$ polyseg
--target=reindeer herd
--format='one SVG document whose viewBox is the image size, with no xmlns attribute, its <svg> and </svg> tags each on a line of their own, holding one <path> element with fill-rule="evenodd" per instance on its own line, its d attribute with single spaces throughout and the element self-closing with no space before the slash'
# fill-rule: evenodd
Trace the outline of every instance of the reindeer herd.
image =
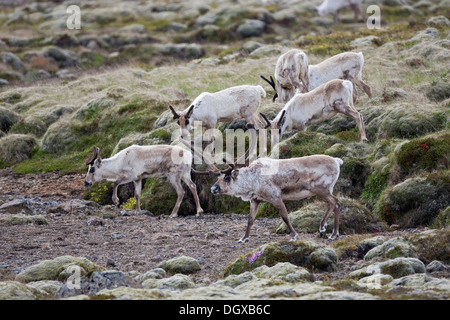
<svg viewBox="0 0 450 320">
<path fill-rule="evenodd" d="M 291 224 L 283 200 L 296 200 L 317 196 L 328 204 L 328 208 L 319 226 L 319 232 L 322 237 L 325 233 L 326 223 L 330 215 L 334 213 L 334 229 L 328 239 L 335 240 L 339 235 L 339 201 L 332 193 L 339 176 L 343 160 L 325 155 L 313 155 L 304 157 L 287 159 L 277 159 L 262 157 L 242 165 L 236 161 L 228 164 L 228 168 L 221 170 L 211 161 L 203 157 L 201 153 L 183 139 L 183 134 L 191 130 L 195 121 L 200 121 L 205 132 L 205 141 L 212 141 L 215 136 L 206 133 L 215 128 L 218 122 L 229 122 L 244 118 L 252 136 L 252 142 L 244 157 L 245 161 L 256 147 L 256 133 L 262 129 L 276 130 L 280 135 L 293 130 L 306 130 L 308 126 L 324 121 L 339 113 L 352 117 L 356 122 L 359 132 L 361 142 L 367 142 L 363 118 L 353 105 L 357 98 L 356 86 L 361 87 L 368 96 L 372 97 L 371 88 L 362 81 L 362 69 L 365 61 L 362 53 L 345 52 L 330 58 L 317 65 L 309 65 L 307 56 L 302 50 L 292 49 L 280 56 L 276 64 L 274 75 L 275 81 L 271 75 L 270 80 L 261 76 L 276 91 L 272 100 L 279 98 L 281 103 L 285 104 L 273 120 L 257 110 L 261 104 L 261 98 L 266 96 L 265 90 L 260 86 L 245 85 L 233 87 L 214 93 L 205 92 L 199 95 L 187 109 L 177 112 L 171 105 L 169 108 L 181 129 L 183 143 L 191 149 L 168 145 L 139 146 L 133 145 L 106 159 L 99 158 L 99 148 L 94 147 L 93 154 L 86 162 L 89 167 L 85 182 L 85 187 L 104 179 L 114 182 L 113 201 L 118 207 L 117 187 L 122 184 L 133 182 L 135 187 L 136 213 L 140 213 L 140 199 L 142 184 L 142 179 L 150 177 L 166 177 L 176 190 L 178 197 L 170 217 L 176 217 L 182 200 L 185 194 L 181 182 L 185 183 L 193 194 L 196 206 L 196 217 L 203 212 L 191 174 L 218 177 L 211 189 L 213 195 L 227 194 L 250 202 L 250 213 L 245 234 L 238 242 L 247 242 L 260 204 L 266 202 L 273 204 L 290 230 L 291 239 L 295 240 L 299 237 Z M 208 171 L 198 171 L 192 168 L 193 154 L 199 155 L 209 167 Z"/>
</svg>

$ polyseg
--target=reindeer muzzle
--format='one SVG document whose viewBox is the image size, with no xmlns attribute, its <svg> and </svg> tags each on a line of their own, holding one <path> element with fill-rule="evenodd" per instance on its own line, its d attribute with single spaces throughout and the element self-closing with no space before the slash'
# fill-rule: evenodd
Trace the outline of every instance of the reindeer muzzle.
<svg viewBox="0 0 450 320">
<path fill-rule="evenodd" d="M 215 184 L 211 187 L 211 192 L 216 195 L 216 194 L 220 194 L 221 192 L 221 190 L 219 186 Z"/>
</svg>

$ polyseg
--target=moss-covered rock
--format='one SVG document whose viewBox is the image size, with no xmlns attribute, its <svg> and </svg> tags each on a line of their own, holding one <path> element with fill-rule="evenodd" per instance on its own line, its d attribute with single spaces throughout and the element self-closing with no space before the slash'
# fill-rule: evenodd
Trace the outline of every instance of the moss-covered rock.
<svg viewBox="0 0 450 320">
<path fill-rule="evenodd" d="M 42 215 L 30 215 L 16 214 L 18 215 L 13 215 L 5 217 L 0 218 L 0 225 L 4 224 L 13 225 L 33 224 L 40 225 L 47 225 L 48 223 L 47 219 Z"/>
<path fill-rule="evenodd" d="M 80 276 L 89 275 L 95 271 L 102 271 L 103 268 L 83 257 L 63 256 L 50 260 L 45 260 L 29 267 L 24 270 L 16 276 L 16 281 L 28 283 L 28 282 L 44 280 L 63 280 L 67 279 L 67 275 L 74 273 L 65 272 L 63 276 L 61 274 L 68 268 L 74 266 L 79 267 L 80 272 Z"/>
<path fill-rule="evenodd" d="M 375 212 L 389 224 L 397 224 L 403 227 L 412 227 L 420 225 L 428 226 L 435 219 L 439 212 L 450 205 L 450 181 L 449 170 L 443 170 L 434 172 L 425 176 L 421 176 L 407 179 L 401 183 L 386 189 L 377 204 Z"/>
<path fill-rule="evenodd" d="M 394 238 L 389 240 L 382 243 L 382 244 L 375 247 L 367 252 L 364 257 L 365 260 L 380 259 L 393 259 L 399 257 L 417 257 L 416 251 L 413 245 L 406 240 L 402 238 Z"/>
<path fill-rule="evenodd" d="M 450 264 L 450 252 L 448 244 L 450 243 L 450 231 L 447 227 L 446 229 L 429 230 L 415 234 L 407 235 L 406 240 L 413 246 L 418 258 L 426 263 L 436 260 L 441 261 L 446 264 Z"/>
<path fill-rule="evenodd" d="M 419 260 L 415 258 L 410 258 L 398 257 L 400 258 L 390 259 L 386 261 L 375 263 L 354 271 L 349 274 L 348 277 L 353 278 L 359 279 L 376 274 L 385 274 L 390 275 L 394 278 L 398 278 L 417 273 L 425 273 L 425 265 Z"/>
<path fill-rule="evenodd" d="M 54 123 L 48 128 L 41 141 L 40 146 L 43 151 L 49 153 L 61 153 L 69 149 L 74 144 L 79 141 L 80 135 L 70 120 L 66 118 L 63 118 L 58 121 Z"/>
<path fill-rule="evenodd" d="M 280 262 L 271 267 L 264 265 L 254 270 L 252 273 L 259 278 L 271 279 L 273 280 L 278 279 L 289 282 L 309 281 L 313 281 L 314 279 L 313 275 L 306 269 L 302 267 L 294 265 L 288 262 Z M 247 274 L 247 272 L 237 276 L 238 277 Z M 324 254 L 323 256 L 330 257 Z M 320 257 L 320 254 L 316 255 Z M 329 266 L 332 263 L 328 263 Z M 329 255 L 332 256 L 332 253 Z"/>
<path fill-rule="evenodd" d="M 141 283 L 144 289 L 164 288 L 166 287 L 178 290 L 182 290 L 196 287 L 195 283 L 194 283 L 189 276 L 182 274 L 176 274 L 170 277 L 162 279 L 148 279 Z"/>
<path fill-rule="evenodd" d="M 21 162 L 31 157 L 32 151 L 34 147 L 37 143 L 35 138 L 31 136 L 22 134 L 10 134 L 0 138 L 0 167 L 7 167 Z"/>
<path fill-rule="evenodd" d="M 308 132 L 300 132 L 294 133 L 294 135 L 284 140 L 282 140 L 278 146 L 279 148 L 279 159 L 285 159 L 306 156 L 317 154 L 322 154 L 328 149 L 335 144 L 341 142 L 340 140 L 332 136 L 329 136 L 322 133 L 311 132 L 307 131 Z"/>
<path fill-rule="evenodd" d="M 85 188 L 83 196 L 84 200 L 94 201 L 99 204 L 104 205 L 113 204 L 112 200 L 113 188 L 113 182 L 103 181 L 96 182 L 90 187 Z"/>
<path fill-rule="evenodd" d="M 165 261 L 161 262 L 158 266 L 158 268 L 161 268 L 168 272 L 173 273 L 192 274 L 202 269 L 197 259 L 190 257 L 185 256 L 181 256 Z"/>
<path fill-rule="evenodd" d="M 22 133 L 33 134 L 38 137 L 42 136 L 45 133 L 49 126 L 55 122 L 64 115 L 73 112 L 74 108 L 68 105 L 55 105 L 55 106 L 39 109 L 29 114 L 21 121 L 17 123 L 11 128 L 11 132 L 18 133 Z"/>
<path fill-rule="evenodd" d="M 172 292 L 169 290 L 152 289 L 148 289 L 132 288 L 123 286 L 113 289 L 104 289 L 94 294 L 90 295 L 90 300 L 143 300 L 166 299 L 170 299 L 172 296 Z"/>
<path fill-rule="evenodd" d="M 345 234 L 366 233 L 379 232 L 387 229 L 386 225 L 372 214 L 369 211 L 366 207 L 354 199 L 339 197 L 340 207 L 340 233 Z M 291 223 L 296 231 L 301 232 L 313 233 L 317 232 L 321 221 L 327 210 L 327 203 L 317 200 L 308 204 L 298 210 L 293 212 L 289 215 Z M 289 233 L 287 226 L 282 220 L 276 227 L 276 233 Z M 327 222 L 327 232 L 332 232 L 334 216 L 332 214 Z"/>
<path fill-rule="evenodd" d="M 439 213 L 435 219 L 433 221 L 430 226 L 430 227 L 438 229 L 439 228 L 448 228 L 446 227 L 450 226 L 450 206 L 445 209 L 439 212 Z"/>
<path fill-rule="evenodd" d="M 400 103 L 387 106 L 370 108 L 371 110 L 366 109 L 362 112 L 365 119 L 366 131 L 369 140 L 373 140 L 383 138 L 414 138 L 424 134 L 438 131 L 442 129 L 447 125 L 447 120 L 444 110 L 434 105 L 415 106 L 404 103 Z"/>
<path fill-rule="evenodd" d="M 33 290 L 22 283 L 15 281 L 2 281 L 0 284 L 0 300 L 35 300 L 36 298 L 33 293 Z"/>
<path fill-rule="evenodd" d="M 443 132 L 439 134 L 433 134 L 422 138 L 414 139 L 401 145 L 400 149 L 396 155 L 396 161 L 400 168 L 401 174 L 408 175 L 415 173 L 419 173 L 422 171 L 430 171 L 440 169 L 448 169 L 448 159 L 450 156 L 450 133 L 446 132 Z"/>
<path fill-rule="evenodd" d="M 4 107 L 0 106 L 0 130 L 4 132 L 8 132 L 11 127 L 21 119 L 21 116 L 15 112 Z"/>
<path fill-rule="evenodd" d="M 333 249 L 329 248 L 326 249 L 312 242 L 304 241 L 298 241 L 294 242 L 267 243 L 248 253 L 238 258 L 227 266 L 223 273 L 225 277 L 232 274 L 240 274 L 244 272 L 253 270 L 264 265 L 271 267 L 281 262 L 288 262 L 297 266 L 305 267 L 311 270 L 333 270 L 337 261 L 337 256 Z M 311 254 L 316 251 L 314 255 Z"/>
</svg>

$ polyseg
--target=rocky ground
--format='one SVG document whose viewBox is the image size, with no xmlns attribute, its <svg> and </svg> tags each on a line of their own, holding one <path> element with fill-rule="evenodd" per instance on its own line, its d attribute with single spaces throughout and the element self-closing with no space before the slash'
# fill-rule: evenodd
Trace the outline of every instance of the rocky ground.
<svg viewBox="0 0 450 320">
<path fill-rule="evenodd" d="M 388 298 L 446 299 L 450 297 L 450 267 L 434 260 L 437 256 L 448 260 L 448 248 L 433 255 L 425 254 L 431 248 L 421 248 L 412 237 L 430 238 L 433 246 L 440 246 L 438 238 L 447 245 L 449 230 L 434 231 L 421 228 L 396 231 L 388 231 L 362 236 L 343 235 L 339 241 L 331 243 L 314 233 L 300 233 L 300 241 L 295 243 L 285 242 L 289 236 L 273 232 L 280 222 L 280 218 L 258 218 L 253 228 L 251 240 L 245 244 L 236 244 L 246 227 L 246 216 L 234 214 L 205 214 L 202 218 L 182 217 L 173 219 L 163 216 L 136 215 L 132 212 L 80 199 L 83 175 L 60 175 L 56 172 L 22 175 L 3 169 L 0 176 L 1 193 L 0 198 L 0 246 L 2 251 L 0 269 L 0 299 L 106 298 L 159 299 L 232 299 L 243 298 L 368 299 Z M 70 289 L 71 279 L 67 269 L 74 266 L 82 267 L 80 288 Z M 248 263 L 253 254 L 254 262 Z M 274 260 L 275 251 L 279 256 Z"/>
</svg>

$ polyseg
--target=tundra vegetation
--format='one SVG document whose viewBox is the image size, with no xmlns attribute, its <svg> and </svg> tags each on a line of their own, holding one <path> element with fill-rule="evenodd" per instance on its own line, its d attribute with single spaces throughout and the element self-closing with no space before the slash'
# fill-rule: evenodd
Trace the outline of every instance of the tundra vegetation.
<svg viewBox="0 0 450 320">
<path fill-rule="evenodd" d="M 150 261 L 154 268 L 144 271 L 114 270 L 114 263 L 98 265 L 93 257 L 78 257 L 70 252 L 33 263 L 14 265 L 20 272 L 16 277 L 0 257 L 0 299 L 50 299 L 71 297 L 82 299 L 256 299 L 279 298 L 324 299 L 450 299 L 449 263 L 450 181 L 449 171 L 450 139 L 449 127 L 450 89 L 450 2 L 446 0 L 370 0 L 381 8 L 381 29 L 368 29 L 364 22 L 355 23 L 352 8 L 340 11 L 340 22 L 335 22 L 332 15 L 318 16 L 315 9 L 324 1 L 262 1 L 258 0 L 224 1 L 135 1 L 117 2 L 99 0 L 84 4 L 80 2 L 82 29 L 67 30 L 66 3 L 55 1 L 22 1 L 16 5 L 0 2 L 0 174 L 7 173 L 16 178 L 26 174 L 47 176 L 57 171 L 60 177 L 86 173 L 85 159 L 91 156 L 93 145 L 100 147 L 99 157 L 108 159 L 131 145 L 181 145 L 171 137 L 179 128 L 168 105 L 177 111 L 185 110 L 202 92 L 214 92 L 240 85 L 261 85 L 267 93 L 258 108 L 271 122 L 285 105 L 272 100 L 274 91 L 259 75 L 273 76 L 278 57 L 291 49 L 300 49 L 307 55 L 309 65 L 315 65 L 342 52 L 364 53 L 362 77 L 371 90 L 372 98 L 356 86 L 358 97 L 354 105 L 362 117 L 368 142 L 361 143 L 357 123 L 350 117 L 338 114 L 328 120 L 308 126 L 307 130 L 285 132 L 277 147 L 279 159 L 323 154 L 344 160 L 333 192 L 340 201 L 340 239 L 331 243 L 318 238 L 317 226 L 328 208 L 316 198 L 286 202 L 292 225 L 299 235 L 299 241 L 247 242 L 219 270 L 206 267 L 214 258 L 198 260 L 173 252 L 174 261 Z M 114 184 L 103 180 L 84 190 L 83 205 L 54 209 L 61 215 L 83 212 L 84 224 L 100 225 L 125 218 L 136 205 L 132 183 L 118 188 L 120 210 L 111 209 Z M 45 228 L 58 223 L 53 212 L 32 212 L 28 203 L 0 191 L 0 234 L 12 228 Z M 169 180 L 148 177 L 142 181 L 140 208 L 154 215 L 156 224 L 171 213 L 178 197 Z M 227 195 L 213 196 L 210 191 L 215 179 L 192 175 L 206 219 L 227 214 L 249 214 L 250 203 Z M 264 203 L 259 206 L 256 218 L 274 220 L 273 228 L 253 232 L 269 232 L 273 237 L 290 232 L 272 204 Z M 180 205 L 175 223 L 196 219 L 196 202 L 188 186 L 183 184 L 185 197 Z M 243 119 L 216 125 L 226 138 L 226 129 L 248 129 Z M 67 285 L 74 266 L 81 272 L 81 288 L 72 290 Z M 214 244 L 217 235 L 206 230 L 208 243 Z M 164 236 L 163 242 L 180 241 L 178 236 Z M 197 276 L 206 269 L 210 270 L 207 279 Z M 195 170 L 207 170 L 206 165 L 195 164 Z M 333 220 L 329 220 L 327 232 L 331 232 Z M 369 1 L 362 1 L 363 12 Z"/>
</svg>

